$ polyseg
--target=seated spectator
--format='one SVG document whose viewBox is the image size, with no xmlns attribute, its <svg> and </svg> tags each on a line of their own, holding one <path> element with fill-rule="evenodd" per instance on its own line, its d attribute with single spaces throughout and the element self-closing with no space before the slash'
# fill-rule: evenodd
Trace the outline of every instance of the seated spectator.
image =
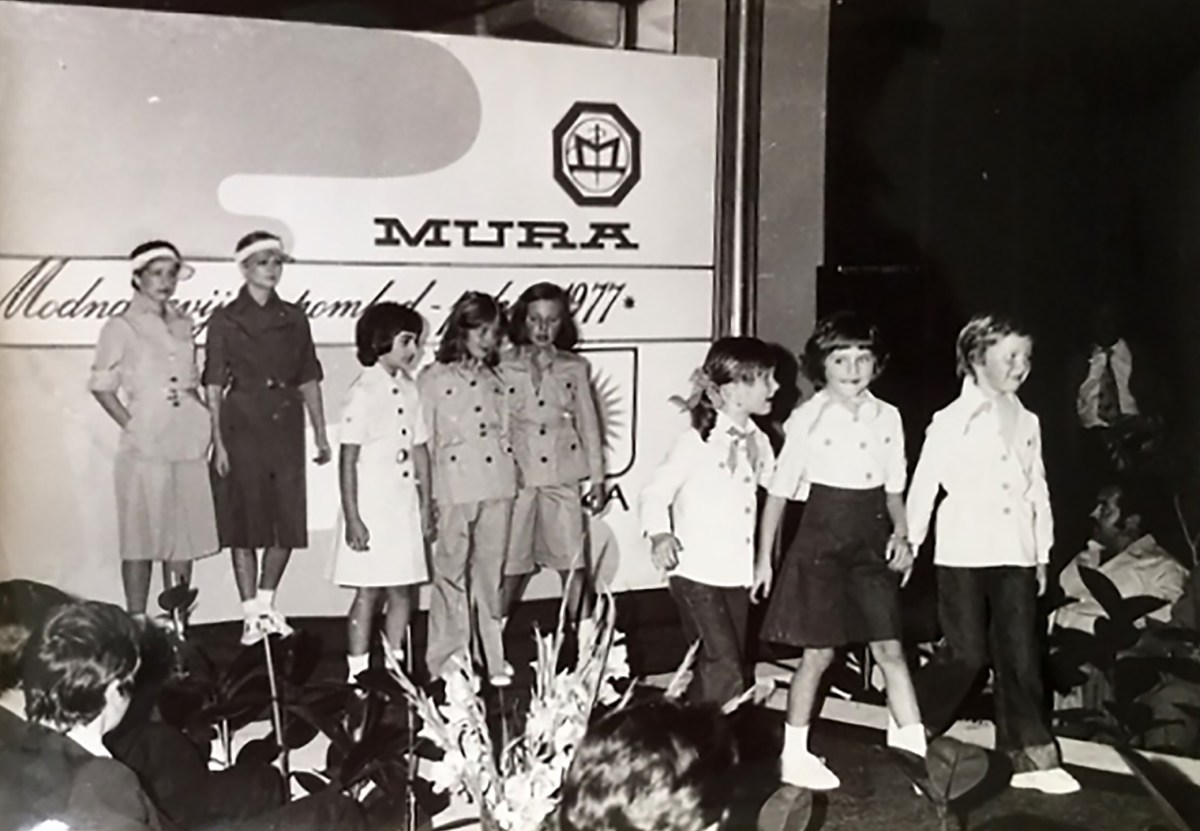
<svg viewBox="0 0 1200 831">
<path fill-rule="evenodd" d="M 1086 548 L 1066 566 L 1058 579 L 1065 595 L 1074 601 L 1056 611 L 1053 623 L 1059 627 L 1093 632 L 1096 619 L 1108 615 L 1084 583 L 1080 571 L 1084 567 L 1097 570 L 1112 582 L 1122 597 L 1151 596 L 1166 601 L 1165 605 L 1138 621 L 1138 625 L 1144 625 L 1146 617 L 1165 623 L 1171 620 L 1172 606 L 1182 595 L 1188 579 L 1188 570 L 1158 544 L 1153 535 L 1143 531 L 1142 512 L 1136 504 L 1133 495 L 1117 486 L 1108 486 L 1101 490 L 1092 513 L 1092 532 Z"/>
<path fill-rule="evenodd" d="M 77 648 L 70 656 L 79 675 L 90 673 L 88 656 L 102 662 L 104 649 L 124 648 L 126 613 L 105 604 L 85 604 L 50 586 L 21 580 L 0 582 L 0 818 L 16 817 L 14 828 L 23 830 L 41 820 L 65 818 L 64 798 L 76 806 L 70 809 L 71 828 L 94 830 L 155 828 L 210 829 L 218 831 L 304 831 L 308 829 L 356 829 L 362 825 L 361 811 L 353 801 L 334 792 L 284 804 L 283 782 L 276 770 L 265 764 L 239 764 L 225 771 L 209 771 L 205 759 L 184 735 L 171 726 L 152 720 L 108 719 L 99 740 L 83 745 L 45 733 L 28 713 L 24 674 L 46 660 L 36 644 L 46 641 L 46 631 L 31 641 L 31 636 L 70 607 L 83 606 L 92 611 L 68 614 L 65 623 L 54 623 L 59 636 L 50 646 L 62 647 L 61 637 L 72 636 Z M 91 804 L 93 778 L 113 782 L 112 795 L 118 806 Z M 147 636 L 134 627 L 132 634 L 138 659 L 137 685 L 142 685 L 148 667 L 142 662 Z M 51 749 L 46 763 L 37 763 L 43 745 Z M 14 772 L 34 759 L 31 769 L 18 777 Z M 136 685 L 129 679 L 128 692 Z"/>
<path fill-rule="evenodd" d="M 560 805 L 548 826 L 563 831 L 705 831 L 719 827 L 728 809 L 729 779 L 736 763 L 736 749 L 730 728 L 716 708 L 680 705 L 666 700 L 636 704 L 606 715 L 591 726 L 580 745 L 562 786 Z"/>
<path fill-rule="evenodd" d="M 102 737 L 121 721 L 130 702 L 130 691 L 139 663 L 138 632 L 130 617 L 115 605 L 90 602 L 64 604 L 55 609 L 25 647 L 20 661 L 26 713 L 25 719 L 5 708 L 0 713 L 0 814 L 17 829 L 28 828 L 47 820 L 60 820 L 70 828 L 141 831 L 169 828 L 131 770 L 111 758 Z"/>
</svg>

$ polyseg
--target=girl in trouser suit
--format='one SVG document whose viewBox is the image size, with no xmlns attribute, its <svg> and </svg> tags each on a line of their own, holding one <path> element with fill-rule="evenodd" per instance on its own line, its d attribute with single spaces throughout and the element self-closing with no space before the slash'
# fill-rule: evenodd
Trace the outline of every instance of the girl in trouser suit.
<svg viewBox="0 0 1200 831">
<path fill-rule="evenodd" d="M 438 537 L 433 563 L 433 588 L 430 607 L 427 664 L 432 677 L 442 675 L 452 658 L 469 659 L 475 639 L 480 646 L 487 676 L 496 687 L 511 684 L 512 672 L 503 655 L 500 593 L 516 480 L 506 415 L 504 382 L 496 368 L 503 315 L 496 299 L 483 293 L 467 292 L 457 301 L 450 314 L 435 363 L 422 372 L 417 385 L 425 412 L 433 474 L 433 491 L 438 514 Z"/>
</svg>

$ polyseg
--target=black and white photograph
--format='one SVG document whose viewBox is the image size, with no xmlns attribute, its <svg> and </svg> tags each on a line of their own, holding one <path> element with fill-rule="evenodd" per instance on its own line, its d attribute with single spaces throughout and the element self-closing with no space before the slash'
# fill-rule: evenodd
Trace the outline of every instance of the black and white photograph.
<svg viewBox="0 0 1200 831">
<path fill-rule="evenodd" d="M 1170 0 L 0 0 L 0 831 L 1200 831 L 1200 169 L 1200 1 Z"/>
</svg>

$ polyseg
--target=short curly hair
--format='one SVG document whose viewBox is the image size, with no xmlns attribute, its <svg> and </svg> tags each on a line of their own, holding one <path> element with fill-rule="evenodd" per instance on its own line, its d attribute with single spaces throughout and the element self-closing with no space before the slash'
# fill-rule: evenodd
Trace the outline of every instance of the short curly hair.
<svg viewBox="0 0 1200 831">
<path fill-rule="evenodd" d="M 116 605 L 92 601 L 65 604 L 55 609 L 29 641 L 24 651 L 22 666 L 22 678 L 28 716 L 34 721 L 64 729 L 91 722 L 104 710 L 107 688 L 115 681 L 130 693 L 140 659 L 140 635 L 131 617 Z"/>
<path fill-rule="evenodd" d="M 564 779 L 556 818 L 559 831 L 699 831 L 721 821 L 727 807 L 727 781 L 738 760 L 730 726 L 715 707 L 687 706 L 663 699 L 633 705 L 606 715 L 589 728 Z"/>
</svg>

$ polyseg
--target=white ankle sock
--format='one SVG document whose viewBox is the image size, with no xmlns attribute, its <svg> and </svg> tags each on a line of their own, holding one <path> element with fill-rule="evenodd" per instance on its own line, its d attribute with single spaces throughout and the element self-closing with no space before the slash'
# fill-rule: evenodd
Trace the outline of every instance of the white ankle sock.
<svg viewBox="0 0 1200 831">
<path fill-rule="evenodd" d="M 257 617 L 261 610 L 261 605 L 258 598 L 257 597 L 242 601 L 242 605 L 244 617 L 249 618 Z"/>
<path fill-rule="evenodd" d="M 365 653 L 361 655 L 347 654 L 348 680 L 352 681 L 362 672 L 368 669 L 369 665 L 369 653 Z"/>
<path fill-rule="evenodd" d="M 269 590 L 260 588 L 258 591 L 258 599 L 263 610 L 272 609 L 274 606 L 275 590 Z"/>
<path fill-rule="evenodd" d="M 784 748 L 786 753 L 789 748 L 796 748 L 792 752 L 804 753 L 808 753 L 809 725 L 793 725 L 785 722 L 784 729 Z"/>
</svg>

